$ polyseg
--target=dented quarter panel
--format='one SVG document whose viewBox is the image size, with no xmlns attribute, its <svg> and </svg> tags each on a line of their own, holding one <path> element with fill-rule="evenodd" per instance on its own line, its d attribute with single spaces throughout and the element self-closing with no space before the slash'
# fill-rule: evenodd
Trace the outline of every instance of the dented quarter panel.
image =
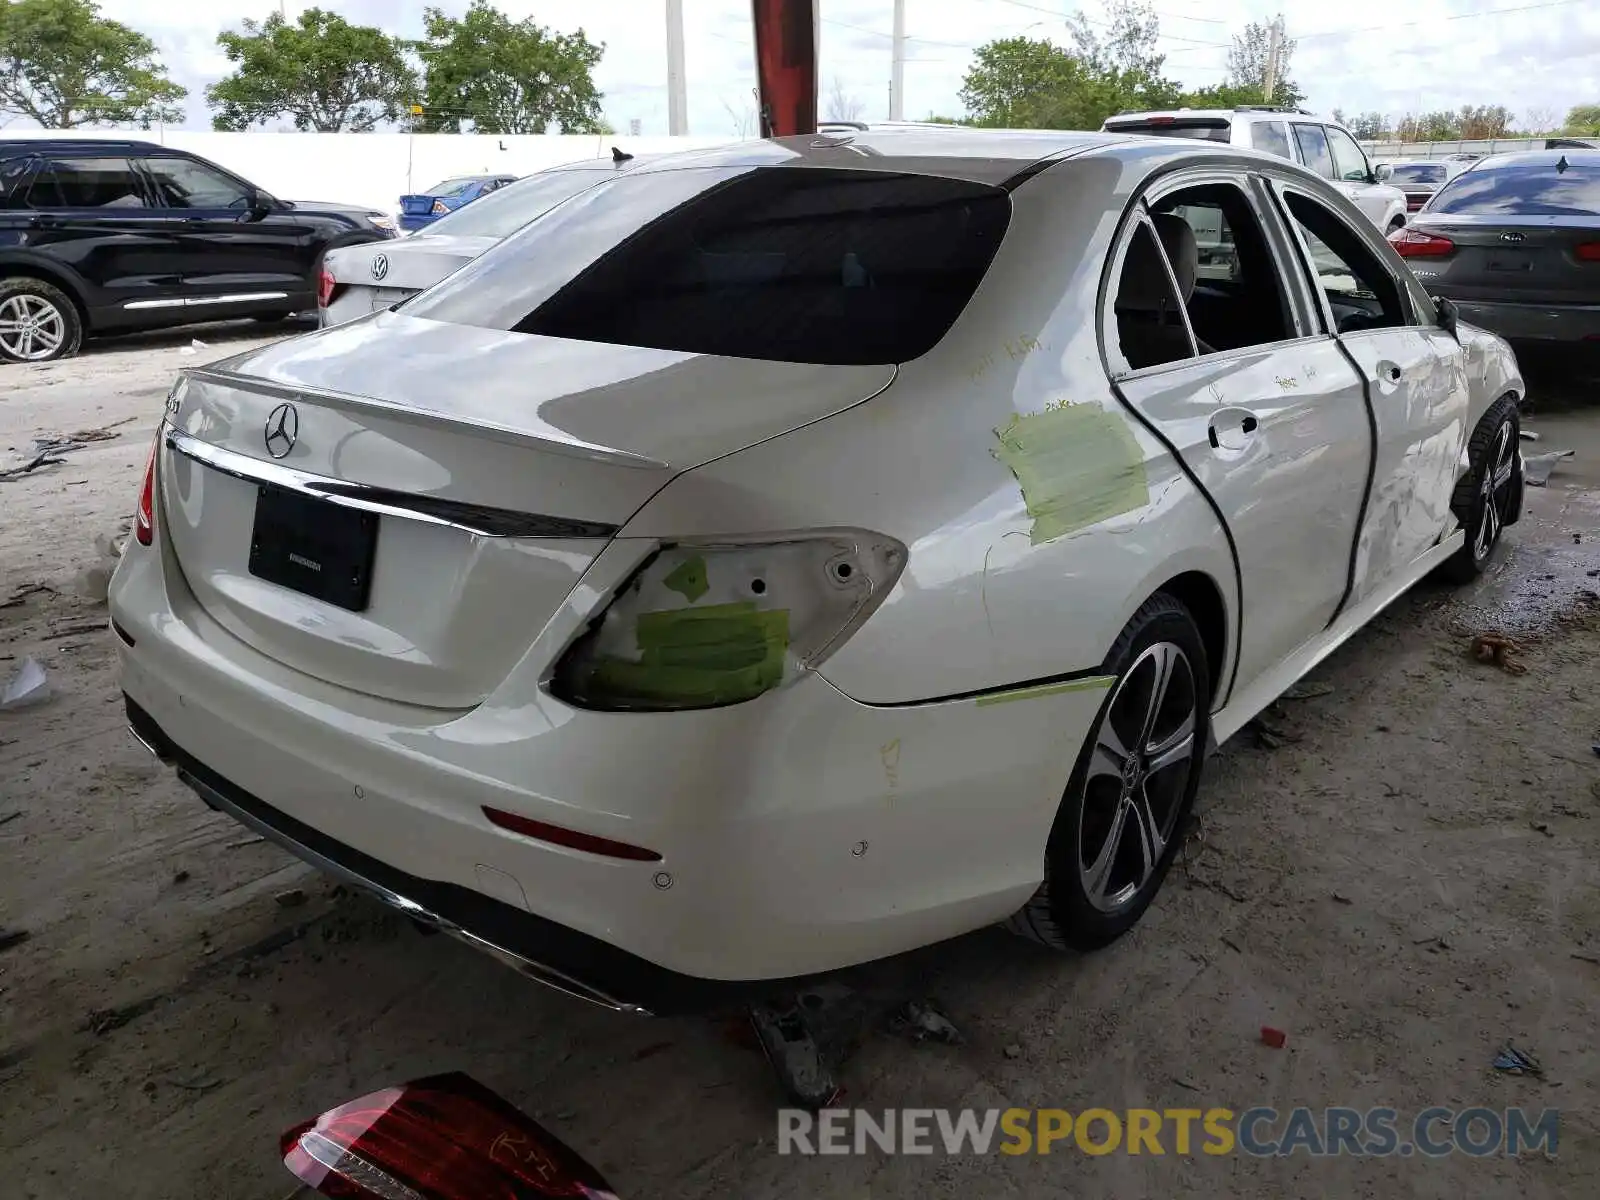
<svg viewBox="0 0 1600 1200">
<path fill-rule="evenodd" d="M 1234 612 L 1234 571 L 1226 538 L 1208 505 L 1164 447 L 1123 406 L 1108 384 L 1096 337 L 1101 264 L 1129 194 L 1172 149 L 1159 143 L 1127 159 L 1074 159 L 1043 172 L 1015 190 L 1011 230 L 975 298 L 935 352 L 902 366 L 895 384 L 865 404 L 679 476 L 625 527 L 624 536 L 665 539 L 855 526 L 884 532 L 910 548 L 907 568 L 884 604 L 823 666 L 820 673 L 852 698 L 872 704 L 902 703 L 991 689 L 1098 668 L 1123 625 L 1148 595 L 1174 576 L 1191 570 L 1209 576 Z"/>
</svg>

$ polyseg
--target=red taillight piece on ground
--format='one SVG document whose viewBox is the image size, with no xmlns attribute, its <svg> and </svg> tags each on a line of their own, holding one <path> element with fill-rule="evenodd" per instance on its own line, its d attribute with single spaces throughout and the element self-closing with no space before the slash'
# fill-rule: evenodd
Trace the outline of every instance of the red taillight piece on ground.
<svg viewBox="0 0 1600 1200">
<path fill-rule="evenodd" d="M 322 308 L 328 307 L 332 299 L 337 286 L 335 278 L 327 268 L 324 266 L 320 268 L 318 290 L 318 305 Z"/>
<path fill-rule="evenodd" d="M 1268 1046 L 1274 1048 L 1283 1048 L 1286 1044 L 1287 1036 L 1284 1031 L 1268 1026 L 1262 1026 L 1260 1030 L 1261 1041 Z"/>
<path fill-rule="evenodd" d="M 502 828 L 546 842 L 603 856 L 633 861 L 650 862 L 661 861 L 662 855 L 655 851 L 597 836 L 570 830 L 526 817 L 485 806 L 483 810 L 490 822 Z"/>
<path fill-rule="evenodd" d="M 1580 243 L 1576 248 L 1576 256 L 1580 261 L 1591 262 L 1600 262 L 1600 241 Z"/>
<path fill-rule="evenodd" d="M 376 1092 L 330 1110 L 315 1121 L 295 1126 L 280 1141 L 285 1165 L 295 1177 L 324 1196 L 358 1200 L 521 1200 L 525 1197 L 574 1198 L 578 1200 L 616 1200 L 613 1192 L 595 1169 L 562 1142 L 489 1089 L 464 1074 L 451 1073 Z"/>
<path fill-rule="evenodd" d="M 160 442 L 160 433 L 152 445 L 143 479 L 135 516 L 135 536 L 138 543 L 147 546 L 153 543 L 154 513 L 154 486 L 157 455 Z"/>
<path fill-rule="evenodd" d="M 1388 239 L 1403 258 L 1432 258 L 1445 257 L 1454 252 L 1455 244 L 1448 237 L 1428 233 L 1408 226 L 1395 231 Z"/>
</svg>

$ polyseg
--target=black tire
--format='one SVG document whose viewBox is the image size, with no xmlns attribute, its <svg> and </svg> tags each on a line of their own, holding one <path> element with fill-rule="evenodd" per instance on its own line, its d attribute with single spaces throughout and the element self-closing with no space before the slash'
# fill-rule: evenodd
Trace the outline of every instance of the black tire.
<svg viewBox="0 0 1600 1200">
<path fill-rule="evenodd" d="M 1516 400 L 1508 394 L 1494 403 L 1480 420 L 1468 443 L 1469 470 L 1457 485 L 1450 504 L 1467 535 L 1459 550 L 1440 567 L 1439 574 L 1447 581 L 1463 585 L 1480 577 L 1493 557 L 1505 526 L 1519 517 L 1523 484 L 1520 454 L 1520 418 Z"/>
<path fill-rule="evenodd" d="M 38 363 L 69 357 L 78 352 L 83 334 L 81 315 L 71 297 L 48 281 L 28 276 L 0 277 L 0 361 Z M 28 323 L 26 330 L 20 327 L 24 321 Z"/>
<path fill-rule="evenodd" d="M 1053 948 L 1089 951 L 1109 944 L 1136 924 L 1156 894 L 1182 842 L 1201 777 L 1209 727 L 1210 686 L 1209 666 L 1200 632 L 1184 604 L 1160 592 L 1142 606 L 1121 633 L 1105 661 L 1104 672 L 1116 678 L 1079 755 L 1052 829 L 1046 851 L 1044 881 L 1029 902 L 1007 923 L 1013 931 Z M 1172 662 L 1168 685 L 1151 726 L 1143 723 L 1150 707 L 1138 690 L 1158 671 L 1163 655 Z M 1187 727 L 1188 755 L 1164 768 L 1150 769 L 1152 746 L 1177 746 Z M 1131 741 L 1138 745 L 1139 765 L 1116 773 L 1107 766 L 1118 761 L 1107 745 L 1106 730 L 1119 749 Z M 1140 835 L 1153 828 L 1162 845 Z M 1084 862 L 1085 849 L 1095 854 L 1096 862 Z M 1091 891 L 1098 878 L 1098 896 Z"/>
<path fill-rule="evenodd" d="M 1406 223 L 1406 218 L 1402 216 L 1398 216 L 1391 221 L 1386 230 L 1386 235 L 1391 235 L 1396 231 L 1405 227 Z"/>
</svg>

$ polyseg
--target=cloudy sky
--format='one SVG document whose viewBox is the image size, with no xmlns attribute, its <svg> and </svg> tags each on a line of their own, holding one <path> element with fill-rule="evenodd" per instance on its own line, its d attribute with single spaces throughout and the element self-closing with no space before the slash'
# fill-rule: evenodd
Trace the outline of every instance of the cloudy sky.
<svg viewBox="0 0 1600 1200">
<path fill-rule="evenodd" d="M 1600 0 L 1341 0 L 1244 0 L 1227 8 L 1197 0 L 1157 0 L 1168 73 L 1193 87 L 1222 81 L 1229 36 L 1250 20 L 1265 20 L 1282 10 L 1290 36 L 1299 40 L 1289 70 L 1316 109 L 1400 113 L 1473 104 L 1504 104 L 1520 117 L 1562 114 L 1574 104 L 1600 102 Z M 565 31 L 580 28 L 607 48 L 597 74 L 607 116 L 621 132 L 637 119 L 644 134 L 666 132 L 664 0 L 499 0 L 502 11 Z M 1062 16 L 1080 7 L 1078 0 L 908 0 L 909 61 L 906 67 L 906 117 L 959 113 L 958 91 L 973 48 L 993 38 L 1023 34 L 1066 42 Z M 751 131 L 753 76 L 747 0 L 684 0 L 691 133 L 731 136 Z M 104 14 L 144 31 L 156 41 L 174 77 L 191 88 L 188 125 L 209 128 L 202 89 L 228 70 L 214 43 L 217 31 L 272 11 L 276 0 L 207 0 L 200 4 L 174 4 L 169 0 L 100 0 Z M 887 116 L 892 0 L 821 0 L 824 103 L 833 90 L 860 103 L 863 120 Z M 425 0 L 321 0 L 321 7 L 404 36 L 419 36 Z M 464 10 L 467 0 L 431 0 L 448 11 Z M 1081 5 L 1092 20 L 1103 16 L 1100 0 Z M 290 16 L 305 5 L 286 0 Z"/>
</svg>

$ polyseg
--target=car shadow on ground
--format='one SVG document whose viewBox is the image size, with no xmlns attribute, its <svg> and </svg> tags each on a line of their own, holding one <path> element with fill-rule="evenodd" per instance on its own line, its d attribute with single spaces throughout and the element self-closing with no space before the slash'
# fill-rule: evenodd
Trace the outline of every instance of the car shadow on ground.
<svg viewBox="0 0 1600 1200">
<path fill-rule="evenodd" d="M 103 353 L 182 347 L 197 341 L 207 346 L 221 345 L 231 342 L 293 336 L 317 328 L 314 315 L 298 315 L 284 320 L 260 320 L 246 319 L 189 325 L 94 338 L 84 343 L 80 357 L 90 357 Z"/>
</svg>

